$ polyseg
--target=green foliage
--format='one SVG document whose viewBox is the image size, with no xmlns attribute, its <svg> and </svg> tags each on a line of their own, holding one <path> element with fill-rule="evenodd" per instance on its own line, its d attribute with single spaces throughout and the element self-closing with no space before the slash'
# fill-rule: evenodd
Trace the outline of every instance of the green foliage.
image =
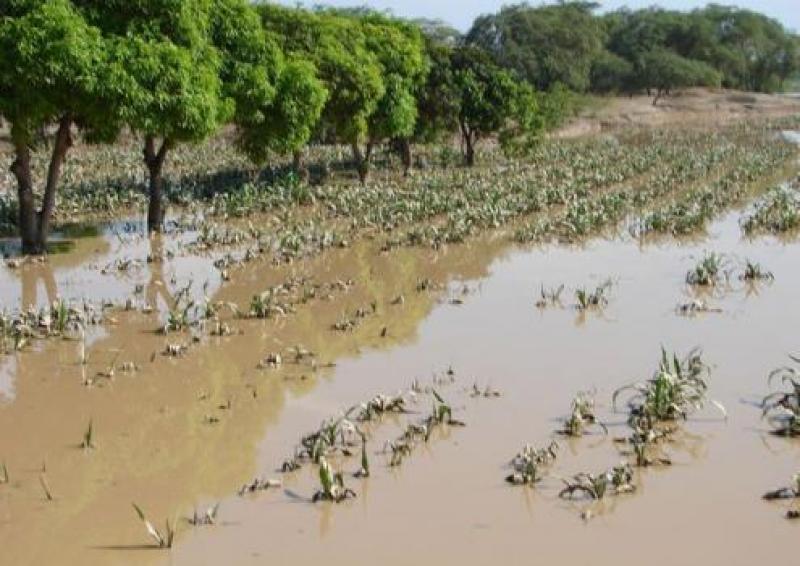
<svg viewBox="0 0 800 566">
<path fill-rule="evenodd" d="M 29 145 L 34 143 L 35 133 L 46 125 L 67 114 L 72 116 L 83 125 L 99 132 L 105 130 L 117 91 L 128 87 L 111 63 L 109 46 L 97 29 L 91 26 L 69 0 L 33 1 L 4 3 L 0 10 L 0 114 L 10 123 L 12 139 L 18 144 Z"/>
<path fill-rule="evenodd" d="M 644 54 L 641 61 L 642 71 L 640 79 L 645 86 L 656 88 L 657 93 L 654 105 L 661 93 L 668 93 L 673 89 L 692 86 L 720 86 L 720 74 L 707 64 L 700 61 L 685 58 L 668 49 L 658 48 Z"/>
<path fill-rule="evenodd" d="M 119 44 L 118 52 L 122 63 L 134 79 L 136 87 L 128 93 L 131 103 L 123 112 L 127 124 L 135 131 L 168 139 L 172 141 L 199 141 L 210 135 L 229 114 L 230 107 L 225 105 L 221 95 L 221 82 L 218 75 L 219 59 L 209 45 L 205 44 L 194 48 L 178 46 L 167 38 L 160 40 L 148 40 L 135 36 L 131 36 Z"/>
<path fill-rule="evenodd" d="M 328 12 L 314 12 L 298 9 L 292 9 L 270 4 L 257 5 L 265 29 L 274 35 L 285 52 L 291 56 L 309 61 L 316 67 L 317 74 L 328 94 L 322 111 L 318 132 L 320 138 L 328 140 L 338 140 L 350 143 L 363 139 L 367 136 L 369 119 L 376 110 L 386 90 L 382 74 L 382 67 L 376 56 L 369 48 L 364 30 L 357 20 Z"/>
<path fill-rule="evenodd" d="M 248 124 L 257 123 L 262 120 L 265 109 L 276 97 L 275 85 L 282 60 L 282 54 L 276 43 L 268 39 L 254 10 L 240 0 L 216 0 L 210 18 L 210 40 L 222 57 L 220 72 L 223 96 L 235 107 L 233 119 L 236 124 Z"/>
<path fill-rule="evenodd" d="M 497 63 L 514 71 L 541 90 L 549 90 L 554 84 L 561 83 L 578 92 L 591 88 L 594 92 L 627 92 L 652 87 L 657 88 L 649 74 L 647 60 L 653 54 L 669 54 L 668 66 L 682 77 L 695 79 L 675 87 L 722 83 L 724 87 L 767 92 L 782 89 L 800 69 L 800 44 L 796 35 L 784 29 L 779 22 L 752 11 L 713 4 L 687 13 L 654 7 L 633 11 L 626 8 L 599 16 L 592 15 L 597 4 L 585 2 L 562 2 L 555 5 L 535 6 L 520 4 L 506 6 L 497 13 L 479 17 L 466 36 L 466 41 L 489 52 Z M 705 63 L 719 74 L 717 80 L 696 62 Z"/>
<path fill-rule="evenodd" d="M 386 139 L 410 137 L 413 133 L 417 118 L 416 100 L 414 93 L 424 82 L 429 69 L 426 57 L 424 41 L 419 28 L 401 20 L 393 19 L 373 13 L 361 19 L 368 49 L 375 54 L 381 66 L 384 84 L 384 93 L 369 121 L 368 136 L 372 142 Z"/>
<path fill-rule="evenodd" d="M 426 54 L 430 67 L 425 83 L 418 88 L 416 93 L 418 117 L 414 136 L 419 140 L 429 142 L 438 140 L 457 129 L 459 104 L 458 91 L 455 84 L 452 62 L 453 48 L 434 40 L 426 39 Z"/>
<path fill-rule="evenodd" d="M 466 41 L 491 53 L 496 62 L 511 69 L 541 90 L 548 90 L 559 82 L 574 90 L 583 91 L 589 87 L 589 78 L 593 60 L 601 52 L 604 41 L 604 30 L 599 20 L 591 14 L 597 5 L 589 2 L 562 2 L 555 5 L 534 6 L 519 4 L 503 7 L 498 14 L 481 16 L 475 22 L 466 36 Z"/>
<path fill-rule="evenodd" d="M 751 11 L 712 4 L 704 8 L 688 13 L 652 8 L 635 11 L 622 10 L 608 14 L 603 19 L 609 37 L 606 49 L 632 64 L 637 78 L 644 79 L 646 71 L 645 60 L 648 54 L 668 50 L 686 59 L 705 63 L 719 73 L 722 85 L 731 88 L 769 92 L 775 90 L 800 67 L 797 37 L 787 31 L 776 21 Z M 643 87 L 656 85 L 638 84 Z M 617 88 L 624 89 L 622 82 Z"/>
<path fill-rule="evenodd" d="M 634 89 L 634 67 L 632 63 L 626 59 L 609 51 L 602 51 L 595 59 L 592 64 L 590 75 L 591 88 L 594 92 L 605 93 L 613 93 L 629 91 Z"/>
<path fill-rule="evenodd" d="M 327 94 L 322 84 L 317 78 L 315 66 L 305 61 L 292 59 L 286 60 L 274 36 L 265 32 L 257 12 L 242 0 L 215 0 L 212 22 L 212 41 L 223 56 L 222 79 L 224 92 L 235 107 L 233 121 L 239 128 L 239 146 L 255 162 L 264 162 L 272 152 L 285 153 L 298 150 L 307 143 L 318 120 Z"/>
<path fill-rule="evenodd" d="M 556 121 L 557 105 L 550 104 L 556 100 L 535 92 L 531 84 L 517 79 L 508 71 L 497 66 L 486 53 L 473 46 L 457 48 L 452 54 L 451 61 L 454 94 L 458 105 L 457 118 L 465 149 L 465 158 L 468 165 L 473 165 L 475 144 L 480 138 L 497 133 L 504 151 L 508 153 L 519 153 L 534 146 L 542 129 Z M 539 109 L 544 106 L 551 112 L 549 116 Z"/>
<path fill-rule="evenodd" d="M 459 112 L 458 117 L 462 130 L 466 132 L 474 132 L 480 136 L 497 131 L 503 127 L 513 113 L 517 83 L 511 73 L 495 65 L 485 52 L 473 47 L 465 47 L 455 50 L 452 60 L 453 74 L 459 102 Z"/>
</svg>

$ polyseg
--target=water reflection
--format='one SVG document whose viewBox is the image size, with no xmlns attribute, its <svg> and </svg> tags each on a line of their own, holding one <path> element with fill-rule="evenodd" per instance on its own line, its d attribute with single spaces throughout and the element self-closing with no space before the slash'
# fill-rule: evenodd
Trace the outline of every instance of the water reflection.
<svg viewBox="0 0 800 566">
<path fill-rule="evenodd" d="M 59 298 L 58 287 L 52 266 L 46 262 L 23 265 L 19 270 L 21 293 L 21 309 L 35 308 L 44 304 L 50 304 Z M 40 295 L 40 285 L 44 292 Z"/>
<path fill-rule="evenodd" d="M 145 291 L 146 304 L 150 307 L 162 312 L 162 307 L 159 303 L 159 299 L 161 299 L 164 309 L 171 309 L 174 305 L 174 300 L 164 275 L 164 265 L 166 260 L 163 235 L 152 235 L 149 240 L 150 252 L 148 260 L 148 268 L 150 275 Z"/>
</svg>

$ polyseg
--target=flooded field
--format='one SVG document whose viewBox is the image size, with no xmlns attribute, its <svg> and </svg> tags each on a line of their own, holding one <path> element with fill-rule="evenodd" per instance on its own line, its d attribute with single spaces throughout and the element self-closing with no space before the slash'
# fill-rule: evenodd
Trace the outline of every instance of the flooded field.
<svg viewBox="0 0 800 566">
<path fill-rule="evenodd" d="M 389 245 L 374 234 L 289 262 L 254 261 L 238 266 L 229 278 L 220 263 L 230 249 L 192 250 L 200 229 L 188 228 L 149 240 L 135 222 L 106 225 L 45 262 L 10 260 L 0 272 L 0 295 L 5 309 L 84 299 L 115 306 L 101 323 L 60 338 L 41 340 L 0 357 L 0 564 L 229 564 L 488 563 L 616 564 L 623 557 L 640 557 L 649 564 L 697 563 L 727 565 L 786 560 L 797 542 L 797 524 L 783 518 L 792 502 L 762 502 L 763 493 L 789 484 L 800 467 L 796 440 L 774 436 L 762 414 L 761 399 L 781 386 L 767 375 L 800 351 L 795 329 L 799 315 L 800 249 L 793 237 L 762 235 L 758 227 L 774 226 L 779 197 L 740 195 L 704 209 L 687 237 L 670 237 L 695 211 L 683 212 L 657 188 L 659 169 L 630 178 L 647 185 L 655 199 L 633 219 L 622 209 L 591 225 L 607 236 L 582 238 L 579 243 L 513 243 L 540 240 L 541 223 L 513 222 L 452 245 Z M 664 350 L 683 356 L 697 346 L 710 370 L 708 401 L 681 421 L 645 466 L 621 440 L 631 435 L 624 395 L 614 407 L 616 389 L 654 376 Z M 342 473 L 342 502 L 313 501 L 322 481 L 312 453 L 297 453 L 298 442 L 327 421 L 338 438 L 319 461 Z M 634 464 L 631 477 L 599 499 L 562 497 L 566 481 L 583 472 L 598 474 L 624 462 Z M 526 444 L 544 448 L 556 441 L 555 456 L 533 485 L 509 486 L 510 462 Z M 578 437 L 561 435 L 577 394 L 593 399 L 597 424 Z M 686 275 L 708 256 L 721 265 L 713 285 L 688 285 Z M 674 191 L 700 203 L 721 193 L 722 172 L 694 192 Z M 363 413 L 381 393 L 382 404 L 402 397 L 401 411 Z M 777 173 L 789 192 L 798 172 L 795 163 Z M 211 315 L 190 323 L 180 316 L 198 305 Z M 159 549 L 154 539 L 178 529 L 172 549 Z M 552 211 L 556 235 L 572 208 Z M 137 505 L 159 533 L 151 537 L 131 504 Z M 764 278 L 747 279 L 748 264 L 759 264 Z"/>
<path fill-rule="evenodd" d="M 595 2 L 475 3 L 357 2 L 261 2 L 249 0 L 0 0 L 0 566 L 406 565 L 733 566 L 794 563 L 800 521 L 800 96 L 800 49 L 796 10 L 710 5 L 606 9 Z"/>
<path fill-rule="evenodd" d="M 482 563 L 500 553 L 511 563 L 526 563 L 531 552 L 567 563 L 613 563 L 620 552 L 648 555 L 650 564 L 672 563 L 677 554 L 653 552 L 665 535 L 691 546 L 707 564 L 742 564 L 784 557 L 796 537 L 794 525 L 783 520 L 780 506 L 759 501 L 761 492 L 790 478 L 799 463 L 793 441 L 769 437 L 758 403 L 768 390 L 766 375 L 799 348 L 792 331 L 800 311 L 796 298 L 798 246 L 765 238 L 743 242 L 736 212 L 711 225 L 708 236 L 693 242 L 592 241 L 581 247 L 516 248 L 497 234 L 442 251 L 402 250 L 381 256 L 368 243 L 293 266 L 294 271 L 356 282 L 343 299 L 306 307 L 285 322 L 242 323 L 243 335 L 217 339 L 180 359 L 149 359 L 165 342 L 142 315 L 103 333 L 90 344 L 89 365 L 81 366 L 73 342 L 49 343 L 42 351 L 3 358 L 0 450 L 11 478 L 0 499 L 5 563 L 256 563 L 264 561 L 356 563 L 365 556 L 397 565 L 419 559 Z M 300 437 L 327 418 L 379 393 L 407 390 L 415 378 L 425 385 L 434 379 L 466 428 L 445 427 L 393 469 L 381 443 L 399 433 L 411 414 L 386 417 L 369 443 L 372 477 L 346 480 L 359 496 L 341 505 L 309 503 L 318 481 L 311 467 L 286 476 L 282 488 L 237 498 L 236 489 L 256 476 L 273 477 Z M 728 409 L 727 421 L 709 408 L 687 421 L 679 441 L 667 447 L 674 466 L 636 471 L 637 492 L 591 504 L 560 501 L 561 477 L 613 467 L 623 458 L 612 437 L 623 435 L 625 415 L 611 411 L 611 394 L 621 385 L 651 376 L 663 346 L 683 352 L 700 345 L 712 367 L 711 394 Z M 526 443 L 546 445 L 569 412 L 575 393 L 594 390 L 598 415 L 611 433 L 559 440 L 562 449 L 550 475 L 533 489 L 509 487 L 504 481 L 509 460 Z M 721 311 L 678 317 L 675 306 L 695 299 L 684 275 L 707 250 L 725 254 L 734 265 L 751 258 L 772 270 L 776 280 L 753 285 L 734 280 L 705 299 Z M 3 292 L 32 296 L 97 284 L 79 266 L 111 255 L 109 237 L 85 242 L 92 251 L 75 266 L 56 257 L 50 264 L 3 271 Z M 129 505 L 133 500 L 158 522 L 221 502 L 216 527 L 180 527 L 177 545 L 169 554 L 150 550 L 148 537 Z M 274 369 L 258 369 L 264 355 L 299 343 L 315 353 L 320 368 L 287 362 Z M 143 369 L 89 389 L 81 384 L 86 375 L 99 371 L 119 352 Z M 583 313 L 573 308 L 575 287 L 594 287 L 609 278 L 613 281 L 604 309 Z M 330 331 L 342 312 L 375 300 L 377 313 L 349 334 Z M 221 299 L 244 297 L 277 273 L 257 267 L 241 282 L 221 290 Z M 536 308 L 540 288 L 563 285 L 562 306 Z M 91 452 L 78 447 L 90 419 L 97 445 Z M 496 399 L 469 395 L 474 384 L 500 392 Z M 417 291 L 418 280 L 448 283 L 444 290 Z M 152 265 L 142 268 L 149 286 L 165 279 Z M 43 468 L 55 501 L 47 501 L 38 480 Z M 427 413 L 430 402 L 421 395 L 410 411 Z M 345 459 L 335 465 L 354 473 L 358 459 Z M 589 509 L 594 518 L 585 525 L 580 515 Z"/>
</svg>

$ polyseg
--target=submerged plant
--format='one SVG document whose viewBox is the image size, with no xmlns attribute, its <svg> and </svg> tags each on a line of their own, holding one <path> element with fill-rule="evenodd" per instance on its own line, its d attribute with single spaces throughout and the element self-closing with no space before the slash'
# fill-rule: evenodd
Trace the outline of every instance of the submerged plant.
<svg viewBox="0 0 800 566">
<path fill-rule="evenodd" d="M 171 548 L 173 543 L 176 532 L 173 524 L 171 524 L 168 518 L 165 523 L 165 530 L 163 534 L 147 519 L 144 513 L 136 503 L 132 503 L 132 505 L 146 529 L 148 534 L 156 543 L 159 548 Z"/>
<path fill-rule="evenodd" d="M 749 261 L 751 260 L 746 260 L 745 268 L 740 278 L 745 281 L 749 281 L 753 282 L 758 281 L 770 281 L 775 279 L 773 273 L 763 268 L 760 264 Z"/>
<path fill-rule="evenodd" d="M 348 416 L 355 412 L 355 419 L 360 422 L 368 422 L 386 413 L 406 413 L 406 402 L 405 398 L 402 394 L 392 395 L 378 394 L 367 402 L 352 408 L 345 414 Z"/>
<path fill-rule="evenodd" d="M 93 422 L 90 418 L 86 431 L 84 432 L 83 439 L 81 443 L 81 448 L 86 450 L 95 448 L 93 436 Z"/>
<path fill-rule="evenodd" d="M 54 497 L 53 496 L 45 475 L 44 470 L 39 476 L 40 485 L 44 493 L 45 497 L 47 501 L 53 501 Z"/>
<path fill-rule="evenodd" d="M 725 269 L 727 265 L 727 259 L 721 254 L 711 252 L 705 254 L 693 269 L 688 272 L 686 276 L 686 283 L 692 286 L 714 286 L 721 282 L 728 277 Z"/>
<path fill-rule="evenodd" d="M 792 477 L 792 485 L 788 487 L 784 487 L 768 492 L 763 495 L 763 499 L 770 501 L 775 500 L 800 498 L 800 472 Z"/>
<path fill-rule="evenodd" d="M 453 418 L 452 413 L 453 413 L 452 408 L 434 388 L 432 391 L 434 398 L 434 404 L 432 412 L 428 419 L 428 424 L 429 428 L 434 425 L 441 424 L 446 424 L 456 426 L 465 426 L 464 422 Z"/>
<path fill-rule="evenodd" d="M 588 291 L 584 288 L 578 288 L 575 292 L 576 302 L 577 300 L 576 308 L 583 311 L 593 308 L 602 308 L 608 304 L 608 300 L 607 295 L 612 285 L 611 280 L 607 280 L 592 291 Z"/>
<path fill-rule="evenodd" d="M 370 476 L 370 469 L 368 457 L 367 452 L 367 447 L 366 436 L 364 433 L 360 433 L 362 441 L 361 452 L 361 465 L 360 469 L 356 472 L 355 477 L 366 478 Z"/>
<path fill-rule="evenodd" d="M 687 303 L 681 303 L 676 308 L 676 312 L 681 315 L 688 316 L 692 316 L 701 313 L 718 313 L 722 312 L 722 309 L 717 307 L 712 307 L 706 302 L 700 299 L 696 299 Z"/>
<path fill-rule="evenodd" d="M 616 495 L 636 491 L 633 482 L 633 471 L 630 465 L 624 463 L 600 474 L 580 473 L 567 480 L 563 480 L 566 485 L 559 494 L 560 498 L 571 499 L 576 498 L 576 496 L 589 498 L 595 500 L 603 499 L 608 494 Z"/>
<path fill-rule="evenodd" d="M 630 451 L 622 453 L 634 457 L 634 466 L 639 467 L 666 466 L 673 464 L 670 458 L 662 456 L 660 447 L 662 442 L 670 441 L 676 429 L 657 422 L 651 416 L 634 414 L 629 417 L 628 424 L 632 430 L 630 436 L 626 438 L 618 438 L 614 441 L 619 444 L 626 444 L 631 447 Z"/>
<path fill-rule="evenodd" d="M 784 500 L 795 500 L 800 499 L 800 473 L 796 473 L 792 478 L 792 484 L 789 486 L 770 491 L 764 494 L 762 498 L 767 501 Z M 786 510 L 785 517 L 788 519 L 795 520 L 800 519 L 800 509 L 796 508 Z"/>
<path fill-rule="evenodd" d="M 800 226 L 800 194 L 795 189 L 787 187 L 775 187 L 769 191 L 759 200 L 755 204 L 751 213 L 742 220 L 742 228 L 745 233 L 750 234 L 761 232 L 778 233 L 790 232 Z"/>
<path fill-rule="evenodd" d="M 671 421 L 680 418 L 685 419 L 691 413 L 703 408 L 707 401 L 718 409 L 727 418 L 727 413 L 721 404 L 707 398 L 709 367 L 703 362 L 700 350 L 694 349 L 681 361 L 675 353 L 670 357 L 662 347 L 662 357 L 658 368 L 651 379 L 625 386 L 614 392 L 613 399 L 614 408 L 617 408 L 617 401 L 622 394 L 630 392 L 626 405 L 631 415 L 648 418 L 654 421 Z"/>
<path fill-rule="evenodd" d="M 353 490 L 345 487 L 343 477 L 341 473 L 334 473 L 327 460 L 323 457 L 319 463 L 319 478 L 321 487 L 312 497 L 312 502 L 325 501 L 329 501 L 338 503 L 350 498 L 355 498 L 356 494 Z"/>
<path fill-rule="evenodd" d="M 256 478 L 249 483 L 242 486 L 238 491 L 238 495 L 241 496 L 261 491 L 266 491 L 279 488 L 283 485 L 281 481 L 276 479 L 268 479 Z"/>
<path fill-rule="evenodd" d="M 542 309 L 551 306 L 557 306 L 561 304 L 561 296 L 565 288 L 566 287 L 562 284 L 556 288 L 549 288 L 547 289 L 542 285 L 540 289 L 540 298 L 536 301 L 535 306 Z"/>
<path fill-rule="evenodd" d="M 194 300 L 188 300 L 189 287 L 180 291 L 173 307 L 169 311 L 166 323 L 162 329 L 162 334 L 168 334 L 171 332 L 180 332 L 190 327 L 192 323 L 190 316 L 190 311 L 194 308 L 195 304 Z"/>
<path fill-rule="evenodd" d="M 513 472 L 505 478 L 505 481 L 513 485 L 534 485 L 542 480 L 550 466 L 555 460 L 557 456 L 558 444 L 552 441 L 551 444 L 545 448 L 537 449 L 530 445 L 526 445 L 511 461 Z"/>
<path fill-rule="evenodd" d="M 560 432 L 566 436 L 579 437 L 586 433 L 589 428 L 596 427 L 600 429 L 606 434 L 608 433 L 607 427 L 596 418 L 594 411 L 594 399 L 589 393 L 579 393 L 573 400 L 571 413 L 569 418 L 565 421 L 563 429 Z"/>
<path fill-rule="evenodd" d="M 766 419 L 773 428 L 773 433 L 780 436 L 800 436 L 800 372 L 794 367 L 785 366 L 771 372 L 768 379 L 770 384 L 776 378 L 788 387 L 788 391 L 779 391 L 766 396 L 762 402 L 762 417 Z M 800 364 L 800 358 L 791 357 L 792 361 Z"/>
<path fill-rule="evenodd" d="M 203 514 L 199 514 L 195 508 L 192 517 L 188 518 L 187 521 L 191 526 L 208 526 L 215 525 L 220 504 L 219 503 L 207 508 Z"/>
</svg>

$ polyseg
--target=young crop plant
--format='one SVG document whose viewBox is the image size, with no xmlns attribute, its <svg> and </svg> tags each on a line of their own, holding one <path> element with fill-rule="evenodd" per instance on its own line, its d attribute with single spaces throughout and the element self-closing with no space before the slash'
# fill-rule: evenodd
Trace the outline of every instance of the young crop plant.
<svg viewBox="0 0 800 566">
<path fill-rule="evenodd" d="M 573 499 L 577 497 L 582 497 L 594 500 L 600 500 L 611 494 L 616 495 L 634 492 L 636 488 L 633 482 L 633 468 L 627 464 L 621 464 L 605 472 L 598 474 L 593 474 L 584 472 L 577 474 L 570 479 L 563 479 L 565 486 L 559 493 L 559 497 L 566 499 Z"/>
<path fill-rule="evenodd" d="M 576 304 L 576 308 L 580 311 L 585 311 L 591 309 L 601 309 L 608 305 L 608 294 L 613 284 L 611 280 L 608 280 L 597 286 L 593 291 L 589 291 L 584 288 L 579 288 L 575 290 Z"/>
<path fill-rule="evenodd" d="M 774 281 L 774 276 L 772 272 L 767 270 L 758 263 L 753 262 L 749 260 L 746 260 L 744 270 L 740 277 L 743 281 L 753 282 L 770 281 Z"/>
<path fill-rule="evenodd" d="M 725 257 L 720 254 L 709 252 L 704 255 L 698 262 L 694 268 L 687 273 L 686 278 L 686 283 L 692 286 L 707 287 L 714 286 L 721 283 L 729 278 L 729 274 L 726 270 L 728 263 Z"/>
<path fill-rule="evenodd" d="M 762 498 L 767 501 L 786 500 L 791 500 L 795 501 L 800 499 L 800 473 L 796 473 L 792 478 L 792 482 L 790 486 L 782 487 L 765 493 Z M 795 520 L 800 519 L 800 510 L 795 505 L 795 507 L 786 511 L 785 516 L 788 519 Z"/>
<path fill-rule="evenodd" d="M 777 378 L 788 390 L 775 392 L 765 397 L 762 402 L 762 416 L 770 425 L 773 429 L 773 434 L 780 436 L 795 437 L 800 435 L 800 374 L 795 367 L 784 366 L 770 373 L 768 381 L 772 383 Z M 800 364 L 800 358 L 791 357 L 792 361 Z"/>
<path fill-rule="evenodd" d="M 530 445 L 526 445 L 511 461 L 511 465 L 513 472 L 506 477 L 505 481 L 512 485 L 527 485 L 532 486 L 538 483 L 542 480 L 557 457 L 557 451 L 559 447 L 556 442 L 552 442 L 545 448 L 537 449 Z"/>
<path fill-rule="evenodd" d="M 148 534 L 154 541 L 158 548 L 168 549 L 172 547 L 176 533 L 174 520 L 172 523 L 167 519 L 165 525 L 165 529 L 163 533 L 156 528 L 146 517 L 143 511 L 136 503 L 131 503 L 137 515 L 142 522 Z"/>
<path fill-rule="evenodd" d="M 342 473 L 334 473 L 330 465 L 323 456 L 319 462 L 319 477 L 321 488 L 315 492 L 312 498 L 312 502 L 325 501 L 329 501 L 339 503 L 349 498 L 356 498 L 356 493 L 351 489 L 345 487 Z"/>
<path fill-rule="evenodd" d="M 596 428 L 608 435 L 608 428 L 595 416 L 595 402 L 593 397 L 588 393 L 580 393 L 572 400 L 572 408 L 570 417 L 565 420 L 563 428 L 559 432 L 565 436 L 580 437 L 587 433 L 592 428 Z"/>
<path fill-rule="evenodd" d="M 657 370 L 649 380 L 634 383 L 618 389 L 613 396 L 613 405 L 616 410 L 618 401 L 622 396 L 627 395 L 626 403 L 630 416 L 643 417 L 659 422 L 686 419 L 688 415 L 701 409 L 708 403 L 714 406 L 727 418 L 727 413 L 722 405 L 716 401 L 707 398 L 709 367 L 702 361 L 702 354 L 699 349 L 692 350 L 682 361 L 675 353 L 670 357 L 662 347 L 662 356 Z"/>
<path fill-rule="evenodd" d="M 794 231 L 800 226 L 800 195 L 795 187 L 779 186 L 771 189 L 760 199 L 754 204 L 753 209 L 741 222 L 742 230 L 747 234 L 769 233 L 778 234 Z"/>
<path fill-rule="evenodd" d="M 552 306 L 561 306 L 561 296 L 565 288 L 566 287 L 562 284 L 555 288 L 545 288 L 543 284 L 540 288 L 540 294 L 539 298 L 535 303 L 535 307 L 542 309 Z"/>
</svg>

